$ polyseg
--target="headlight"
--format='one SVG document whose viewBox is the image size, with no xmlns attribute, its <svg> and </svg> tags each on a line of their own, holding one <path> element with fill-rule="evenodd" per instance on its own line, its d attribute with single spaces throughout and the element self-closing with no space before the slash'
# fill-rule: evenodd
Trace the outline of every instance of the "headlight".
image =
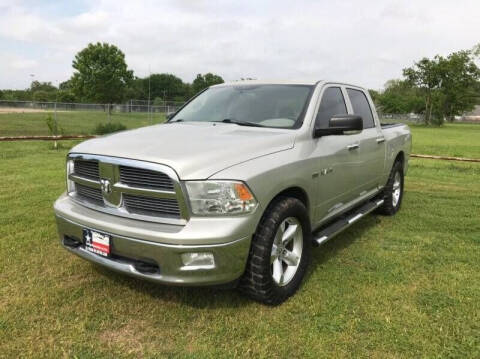
<svg viewBox="0 0 480 359">
<path fill-rule="evenodd" d="M 69 179 L 69 175 L 73 173 L 74 171 L 74 161 L 70 159 L 67 159 L 66 168 L 66 178 L 67 194 L 71 194 L 70 193 L 75 191 L 75 185 L 73 181 Z"/>
<path fill-rule="evenodd" d="M 239 214 L 250 213 L 256 208 L 257 202 L 253 195 L 248 188 L 243 182 L 231 181 L 188 181 L 185 182 L 191 207 L 193 214 L 202 215 L 218 215 Z"/>
</svg>

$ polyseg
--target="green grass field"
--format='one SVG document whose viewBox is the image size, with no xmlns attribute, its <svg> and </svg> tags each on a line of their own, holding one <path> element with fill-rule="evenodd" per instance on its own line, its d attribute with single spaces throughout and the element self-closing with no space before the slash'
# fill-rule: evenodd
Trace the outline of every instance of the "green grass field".
<svg viewBox="0 0 480 359">
<path fill-rule="evenodd" d="M 86 262 L 70 254 L 59 246 L 52 208 L 53 201 L 64 191 L 64 162 L 67 151 L 75 142 L 62 142 L 63 150 L 52 150 L 50 142 L 0 142 L 0 357 L 104 358 L 147 357 L 211 358 L 218 357 L 296 357 L 325 358 L 339 357 L 400 358 L 479 358 L 480 351 L 480 164 L 411 159 L 402 211 L 393 217 L 368 216 L 322 247 L 315 249 L 310 270 L 300 291 L 283 305 L 272 308 L 250 301 L 233 290 L 165 287 L 121 276 Z M 427 151 L 433 142 L 458 127 L 441 129 L 414 129 L 414 145 Z M 452 140 L 444 149 L 474 157 L 478 142 L 468 146 L 470 135 L 462 132 L 456 145 Z"/>
<path fill-rule="evenodd" d="M 413 141 L 412 152 L 419 154 L 438 155 L 460 157 L 480 158 L 480 124 L 458 123 L 452 124 L 448 123 L 440 127 L 429 127 L 421 125 L 410 125 Z"/>
<path fill-rule="evenodd" d="M 435 128 L 418 125 L 410 125 L 413 136 L 413 153 L 422 154 L 480 158 L 480 125 L 459 123 L 452 124 L 448 123 L 439 128 Z M 48 112 L 39 112 L 37 113 L 14 113 L 0 114 L 0 136 L 50 135 L 45 120 Z M 58 123 L 63 129 L 65 134 L 81 135 L 93 134 L 95 126 L 100 123 L 105 123 L 109 121 L 106 113 L 95 111 L 70 111 L 68 112 L 57 112 Z M 129 129 L 163 122 L 165 118 L 163 113 L 154 113 L 151 120 L 146 113 L 113 113 L 110 121 L 122 123 Z"/>
<path fill-rule="evenodd" d="M 124 124 L 128 129 L 140 127 L 163 122 L 165 118 L 163 113 L 152 113 L 150 119 L 147 113 L 112 113 L 110 120 L 107 113 L 96 111 L 69 111 L 67 112 L 57 112 L 57 120 L 60 127 L 64 130 L 63 133 L 70 135 L 80 135 L 93 134 L 96 126 L 100 123 L 106 123 L 110 121 Z M 33 113 L 0 113 L 0 136 L 18 136 L 41 135 L 50 135 L 45 119 L 49 115 L 55 115 L 51 112 L 35 112 Z"/>
</svg>

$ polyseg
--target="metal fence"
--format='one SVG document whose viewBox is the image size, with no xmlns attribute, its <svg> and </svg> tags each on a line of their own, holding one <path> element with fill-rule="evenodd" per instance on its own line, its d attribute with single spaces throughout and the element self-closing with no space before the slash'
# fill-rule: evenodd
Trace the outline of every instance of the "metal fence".
<svg viewBox="0 0 480 359">
<path fill-rule="evenodd" d="M 146 113 L 150 112 L 155 113 L 166 113 L 175 112 L 184 103 L 178 102 L 169 102 L 167 101 L 160 105 L 155 105 L 146 101 L 139 103 L 139 100 L 131 100 L 124 104 L 99 104 L 77 103 L 49 102 L 23 101 L 0 100 L 0 110 L 7 113 L 10 108 L 14 112 L 18 112 L 23 109 L 27 112 L 34 112 L 35 110 L 44 111 L 99 111 L 112 113 L 126 113 L 139 112 Z"/>
<path fill-rule="evenodd" d="M 423 123 L 424 121 L 424 115 L 422 114 L 416 114 L 412 113 L 406 114 L 392 114 L 378 113 L 379 119 L 380 117 L 381 122 L 397 122 L 418 123 Z"/>
<path fill-rule="evenodd" d="M 25 136 L 45 136 L 51 134 L 49 122 L 53 119 L 55 126 L 62 135 L 89 135 L 101 133 L 99 127 L 107 125 L 110 121 L 117 129 L 125 128 L 129 129 L 156 124 L 164 122 L 168 113 L 175 112 L 182 104 L 166 102 L 160 105 L 130 101 L 123 104 L 97 104 L 75 103 L 0 100 L 0 137 Z"/>
</svg>

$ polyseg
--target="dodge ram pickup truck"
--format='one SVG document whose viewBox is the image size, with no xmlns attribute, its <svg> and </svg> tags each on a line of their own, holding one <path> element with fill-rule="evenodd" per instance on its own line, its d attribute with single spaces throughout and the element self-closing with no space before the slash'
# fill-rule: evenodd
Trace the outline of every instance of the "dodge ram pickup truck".
<svg viewBox="0 0 480 359">
<path fill-rule="evenodd" d="M 53 204 L 61 243 L 69 251 L 96 264 L 139 278 L 172 285 L 234 285 L 253 299 L 272 305 L 281 303 L 297 290 L 305 274 L 313 247 L 322 244 L 370 212 L 392 215 L 400 209 L 411 146 L 411 133 L 404 124 L 382 125 L 367 90 L 357 86 L 336 82 L 273 82 L 244 81 L 212 86 L 198 94 L 168 118 L 166 123 L 123 132 L 86 141 L 75 146 L 66 158 L 66 192 Z"/>
</svg>

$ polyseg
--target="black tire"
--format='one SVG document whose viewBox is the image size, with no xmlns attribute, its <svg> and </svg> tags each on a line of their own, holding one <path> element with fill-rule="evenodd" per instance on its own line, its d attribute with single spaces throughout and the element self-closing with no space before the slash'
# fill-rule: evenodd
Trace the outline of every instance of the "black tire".
<svg viewBox="0 0 480 359">
<path fill-rule="evenodd" d="M 397 213 L 401 206 L 404 190 L 404 181 L 403 166 L 402 162 L 397 160 L 394 164 L 391 171 L 390 175 L 384 190 L 384 201 L 383 205 L 378 208 L 377 213 L 385 215 L 392 216 Z M 395 201 L 395 190 L 394 186 L 397 173 L 400 181 L 400 192 L 399 197 Z"/>
<path fill-rule="evenodd" d="M 299 199 L 286 197 L 279 197 L 272 202 L 266 210 L 253 237 L 245 272 L 240 280 L 239 289 L 251 298 L 260 302 L 270 305 L 280 304 L 295 293 L 299 287 L 306 272 L 310 260 L 311 250 L 311 232 L 309 216 L 305 206 Z M 295 234 L 295 243 L 299 246 L 301 239 L 303 244 L 300 257 L 294 273 L 287 283 L 280 285 L 274 280 L 272 266 L 274 242 L 279 243 L 277 235 L 280 225 L 291 221 L 296 220 L 295 225 L 301 224 L 301 233 Z M 293 269 L 280 261 L 281 265 L 285 267 L 284 274 L 289 270 L 291 274 Z M 279 246 L 275 246 L 276 251 Z"/>
</svg>

